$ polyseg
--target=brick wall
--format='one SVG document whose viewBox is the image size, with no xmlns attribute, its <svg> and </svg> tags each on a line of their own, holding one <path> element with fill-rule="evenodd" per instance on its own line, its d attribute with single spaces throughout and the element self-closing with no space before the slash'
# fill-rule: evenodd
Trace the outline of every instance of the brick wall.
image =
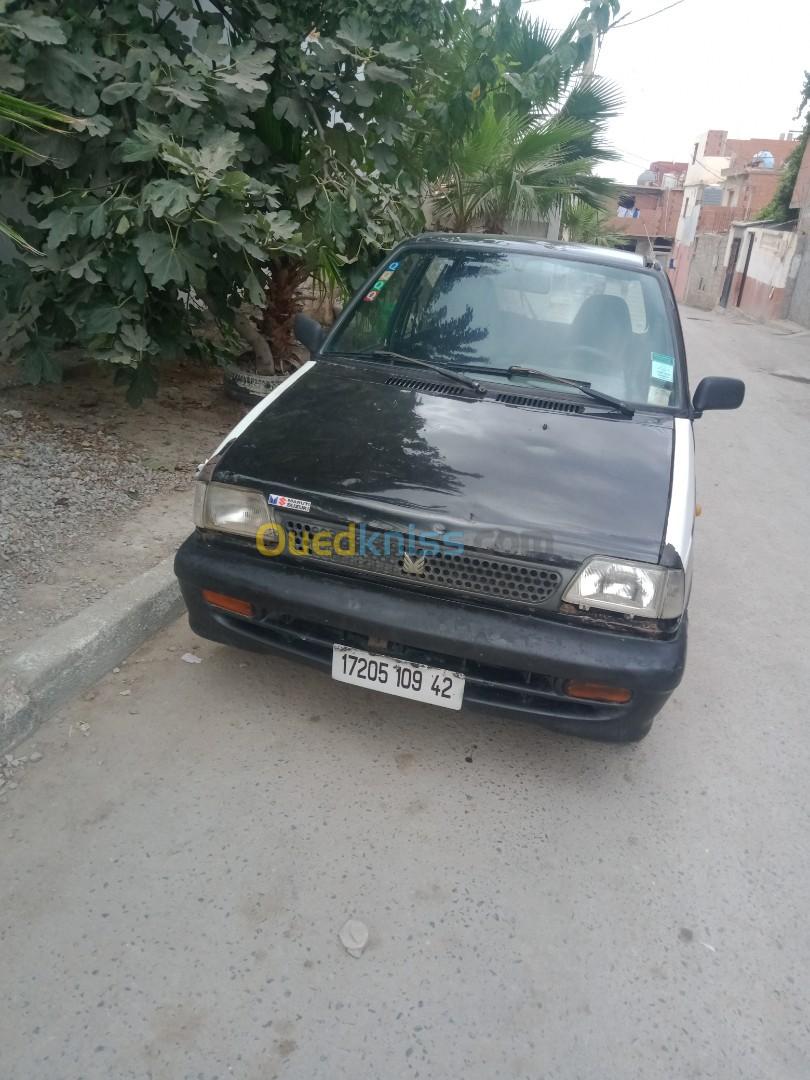
<svg viewBox="0 0 810 1080">
<path fill-rule="evenodd" d="M 727 131 L 719 130 L 710 130 L 707 134 L 703 156 L 709 157 L 722 156 L 726 153 Z"/>
<path fill-rule="evenodd" d="M 742 140 L 736 139 L 727 139 L 723 153 L 731 157 L 729 171 L 733 172 L 745 168 L 752 160 L 755 154 L 761 150 L 770 151 L 774 157 L 776 170 L 780 169 L 796 145 L 795 140 L 765 139 L 754 138 Z"/>
<path fill-rule="evenodd" d="M 657 236 L 674 237 L 683 199 L 683 189 L 651 189 L 647 191 L 633 191 L 636 206 L 639 210 L 639 218 L 613 216 L 606 221 L 606 227 L 613 231 L 626 233 L 629 237 L 645 237 L 649 235 L 653 240 Z"/>
</svg>

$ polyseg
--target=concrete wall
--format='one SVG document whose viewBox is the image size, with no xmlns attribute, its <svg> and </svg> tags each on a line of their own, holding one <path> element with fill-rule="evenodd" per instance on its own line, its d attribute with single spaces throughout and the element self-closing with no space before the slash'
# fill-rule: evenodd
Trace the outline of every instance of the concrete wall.
<svg viewBox="0 0 810 1080">
<path fill-rule="evenodd" d="M 704 234 L 696 238 L 683 287 L 683 300 L 686 304 L 707 310 L 714 308 L 719 300 L 725 273 L 725 269 L 727 238 L 725 234 Z"/>
<path fill-rule="evenodd" d="M 787 318 L 810 329 L 810 233 L 806 232 L 797 238 L 797 249 L 794 258 L 795 272 L 791 285 L 792 289 L 786 314 Z"/>
<path fill-rule="evenodd" d="M 789 294 L 788 306 L 786 317 L 810 329 L 810 187 L 808 187 L 804 204 L 800 211 L 796 237 L 796 246 L 791 275 L 788 282 Z M 810 162 L 810 149 L 804 157 L 805 162 Z"/>
<path fill-rule="evenodd" d="M 789 299 L 786 317 L 810 329 L 810 144 L 809 142 L 803 157 L 793 195 L 791 206 L 799 209 L 799 218 L 797 226 L 797 245 L 794 260 L 792 280 L 789 276 Z"/>
<path fill-rule="evenodd" d="M 684 189 L 681 213 L 677 223 L 675 238 L 679 244 L 690 244 L 696 234 L 702 206 L 701 201 L 702 196 L 703 184 L 687 184 Z"/>
<path fill-rule="evenodd" d="M 672 258 L 675 264 L 674 269 L 669 270 L 669 277 L 678 302 L 685 302 L 688 281 L 692 256 L 692 249 L 691 244 L 685 244 L 676 241 L 673 248 Z"/>
<path fill-rule="evenodd" d="M 796 209 L 803 209 L 810 215 L 810 141 L 808 141 L 802 159 L 794 188 L 790 206 Z"/>
<path fill-rule="evenodd" d="M 729 304 L 738 306 L 741 311 L 760 319 L 780 319 L 786 316 L 787 298 L 786 294 L 791 276 L 795 276 L 797 268 L 794 258 L 797 247 L 797 233 L 792 231 L 753 227 L 745 230 L 736 265 Z M 746 280 L 741 301 L 736 304 L 751 238 L 753 242 Z"/>
</svg>

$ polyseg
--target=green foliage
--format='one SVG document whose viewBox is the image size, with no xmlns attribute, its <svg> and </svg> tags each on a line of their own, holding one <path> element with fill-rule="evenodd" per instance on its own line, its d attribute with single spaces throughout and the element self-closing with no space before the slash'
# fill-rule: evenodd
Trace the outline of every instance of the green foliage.
<svg viewBox="0 0 810 1080">
<path fill-rule="evenodd" d="M 626 240 L 626 234 L 606 228 L 605 222 L 611 215 L 607 210 L 589 205 L 579 200 L 574 200 L 563 212 L 561 221 L 566 237 L 571 241 L 601 247 L 618 247 Z"/>
<path fill-rule="evenodd" d="M 810 141 L 810 112 L 806 115 L 802 133 L 796 146 L 786 160 L 779 183 L 772 199 L 757 216 L 762 220 L 776 220 L 783 223 L 798 218 L 798 209 L 792 209 L 790 205 L 803 158 Z M 799 108 L 795 120 L 800 118 L 810 102 L 810 72 L 804 71 L 805 80 Z"/>
<path fill-rule="evenodd" d="M 27 126 L 32 155 L 15 146 L 0 162 L 0 210 L 45 253 L 0 250 L 0 336 L 20 359 L 26 376 L 34 382 L 59 376 L 53 350 L 73 346 L 117 369 L 135 399 L 154 386 L 159 364 L 179 354 L 208 355 L 212 336 L 196 333 L 202 320 L 212 313 L 231 339 L 245 300 L 270 311 L 274 289 L 285 287 L 291 276 L 280 271 L 294 263 L 298 280 L 319 266 L 328 247 L 333 268 L 355 263 L 366 245 L 390 245 L 418 215 L 417 189 L 400 175 L 396 118 L 405 113 L 404 88 L 419 50 L 410 42 L 371 35 L 356 3 L 349 12 L 329 13 L 329 36 L 315 5 L 303 3 L 283 11 L 262 0 L 233 0 L 207 10 L 189 0 L 170 4 L 155 0 L 26 0 L 26 5 L 3 5 L 0 17 L 0 85 L 24 90 L 28 100 L 49 102 L 81 119 L 72 135 L 9 115 L 16 127 Z M 408 19 L 392 5 L 385 24 L 389 30 Z M 414 7 L 441 9 L 440 5 L 414 0 Z"/>
<path fill-rule="evenodd" d="M 0 123 L 9 127 L 13 125 L 32 131 L 59 133 L 68 129 L 73 122 L 72 118 L 47 107 L 37 105 L 7 93 L 0 92 Z M 35 255 L 42 254 L 0 216 L 0 237 L 5 237 L 21 249 Z M 0 130 L 0 152 L 12 153 L 25 157 L 37 157 L 30 147 Z M 6 80 L 15 86 L 20 83 L 18 76 L 12 71 Z"/>
<path fill-rule="evenodd" d="M 286 0 L 59 0 L 0 0 L 0 90 L 64 110 L 80 120 L 72 134 L 20 114 L 0 121 L 0 135 L 14 143 L 0 159 L 0 210 L 41 254 L 0 247 L 0 338 L 18 357 L 32 382 L 59 377 L 54 353 L 70 345 L 113 367 L 135 400 L 154 389 L 160 364 L 179 354 L 209 357 L 218 336 L 198 331 L 213 316 L 229 344 L 243 334 L 265 370 L 283 370 L 292 360 L 290 345 L 296 288 L 309 276 L 345 290 L 357 283 L 382 250 L 423 224 L 422 207 L 427 187 L 448 174 L 456 158 L 496 144 L 499 126 L 516 136 L 477 172 L 474 195 L 480 212 L 502 221 L 508 207 L 527 214 L 558 200 L 595 197 L 599 183 L 589 174 L 593 161 L 606 156 L 600 128 L 612 105 L 602 84 L 581 82 L 577 76 L 618 5 L 616 0 L 592 0 L 560 35 L 520 17 L 518 0 L 465 8 L 465 0 Z"/>
<path fill-rule="evenodd" d="M 570 147 L 588 134 L 586 123 L 567 117 L 555 117 L 548 121 L 511 112 L 499 116 L 490 103 L 484 110 L 478 126 L 458 149 L 453 164 L 433 198 L 433 210 L 437 223 L 454 231 L 466 231 L 479 222 L 486 232 L 502 233 L 511 224 L 518 226 L 538 220 L 558 205 L 566 204 L 575 198 L 590 205 L 598 206 L 610 189 L 610 183 L 591 173 L 591 159 L 572 156 Z"/>
<path fill-rule="evenodd" d="M 614 156 L 604 142 L 605 122 L 617 112 L 621 101 L 615 87 L 583 72 L 596 38 L 604 33 L 617 4 L 595 0 L 560 34 L 502 5 L 496 8 L 486 3 L 475 13 L 464 13 L 473 30 L 459 36 L 448 60 L 448 72 L 438 104 L 430 107 L 439 125 L 445 124 L 444 138 L 431 140 L 423 147 L 424 167 L 431 180 L 431 206 L 438 225 L 459 231 L 481 226 L 487 231 L 502 232 L 511 223 L 519 225 L 545 218 L 552 208 L 564 208 L 576 202 L 598 207 L 611 185 L 593 173 L 597 164 Z M 467 87 L 459 97 L 458 85 Z"/>
</svg>

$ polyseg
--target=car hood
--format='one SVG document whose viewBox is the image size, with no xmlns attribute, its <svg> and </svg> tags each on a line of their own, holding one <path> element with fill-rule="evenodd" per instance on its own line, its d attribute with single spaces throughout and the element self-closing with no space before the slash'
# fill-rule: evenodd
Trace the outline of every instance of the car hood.
<svg viewBox="0 0 810 1080">
<path fill-rule="evenodd" d="M 587 407 L 582 413 L 566 413 L 453 394 L 412 389 L 435 377 L 402 369 L 359 367 L 321 360 L 265 406 L 222 452 L 214 476 L 216 480 L 258 487 L 265 492 L 311 501 L 311 519 L 366 522 L 370 527 L 463 532 L 465 546 L 520 555 L 535 555 L 571 565 L 594 553 L 658 562 L 667 517 L 674 425 L 668 415 L 637 413 L 633 419 Z"/>
</svg>

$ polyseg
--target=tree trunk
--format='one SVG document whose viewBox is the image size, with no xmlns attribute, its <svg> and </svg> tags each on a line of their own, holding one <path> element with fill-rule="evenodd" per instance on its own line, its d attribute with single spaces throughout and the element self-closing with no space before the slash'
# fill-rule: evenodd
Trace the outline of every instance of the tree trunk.
<svg viewBox="0 0 810 1080">
<path fill-rule="evenodd" d="M 261 326 L 262 333 L 269 341 L 278 373 L 299 366 L 300 362 L 294 351 L 293 320 L 299 309 L 296 292 L 307 276 L 304 264 L 299 260 L 284 256 L 270 262 L 271 278 L 265 292 L 266 304 Z"/>
<path fill-rule="evenodd" d="M 273 375 L 276 371 L 276 367 L 273 353 L 267 341 L 245 312 L 239 312 L 235 319 L 235 327 L 241 336 L 252 349 L 254 354 L 257 373 L 264 375 Z"/>
</svg>

